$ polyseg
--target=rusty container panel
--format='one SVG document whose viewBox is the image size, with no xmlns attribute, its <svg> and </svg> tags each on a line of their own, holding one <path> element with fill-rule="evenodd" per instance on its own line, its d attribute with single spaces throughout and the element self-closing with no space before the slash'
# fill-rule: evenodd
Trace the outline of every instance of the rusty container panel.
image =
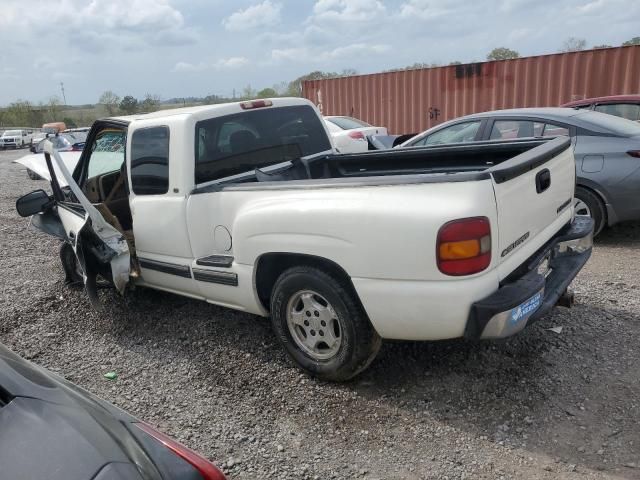
<svg viewBox="0 0 640 480">
<path fill-rule="evenodd" d="M 496 109 L 557 106 L 576 99 L 622 94 L 640 94 L 640 46 L 628 46 L 545 55 L 508 60 L 477 63 L 309 81 L 303 82 L 303 96 L 318 105 L 324 115 L 347 115 L 361 119 L 373 125 L 387 127 L 390 133 L 396 134 L 421 132 L 442 122 L 464 115 Z"/>
</svg>

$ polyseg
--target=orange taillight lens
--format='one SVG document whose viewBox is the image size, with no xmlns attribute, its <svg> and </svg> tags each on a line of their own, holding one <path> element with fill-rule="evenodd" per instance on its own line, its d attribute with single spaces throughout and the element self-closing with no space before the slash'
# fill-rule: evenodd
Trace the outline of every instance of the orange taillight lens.
<svg viewBox="0 0 640 480">
<path fill-rule="evenodd" d="M 437 244 L 437 259 L 438 267 L 442 273 L 455 276 L 468 275 L 479 272 L 487 268 L 491 260 L 491 231 L 488 217 L 472 217 L 449 222 L 442 227 L 438 233 Z"/>
</svg>

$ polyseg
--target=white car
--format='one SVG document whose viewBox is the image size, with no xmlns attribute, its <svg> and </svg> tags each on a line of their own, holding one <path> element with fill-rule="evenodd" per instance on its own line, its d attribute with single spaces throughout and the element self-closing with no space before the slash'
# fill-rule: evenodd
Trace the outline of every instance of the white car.
<svg viewBox="0 0 640 480">
<path fill-rule="evenodd" d="M 32 141 L 32 134 L 27 130 L 6 130 L 0 138 L 0 147 L 4 149 L 9 148 L 23 148 L 30 145 Z"/>
<path fill-rule="evenodd" d="M 323 117 L 328 128 L 336 148 L 341 153 L 358 153 L 367 151 L 369 148 L 367 137 L 373 135 L 387 135 L 387 129 L 384 127 L 374 127 L 365 122 L 355 118 L 346 116 L 327 116 Z"/>
<path fill-rule="evenodd" d="M 53 171 L 52 197 L 42 189 L 24 196 L 15 203 L 20 216 L 31 216 L 34 226 L 61 239 L 63 265 L 69 281 L 83 282 L 92 304 L 101 306 L 95 279 L 110 282 L 122 294 L 129 284 L 166 291 L 270 318 L 276 336 L 296 365 L 311 374 L 329 380 L 347 380 L 368 367 L 384 339 L 418 340 L 500 338 L 515 334 L 556 305 L 591 254 L 593 220 L 574 216 L 575 163 L 569 138 L 495 141 L 477 145 L 393 150 L 336 156 L 316 107 L 305 99 L 279 98 L 187 108 L 95 121 L 87 140 L 89 145 L 74 170 L 48 142 L 49 168 L 36 170 L 43 176 Z M 41 155 L 32 155 L 18 161 L 34 171 Z"/>
</svg>

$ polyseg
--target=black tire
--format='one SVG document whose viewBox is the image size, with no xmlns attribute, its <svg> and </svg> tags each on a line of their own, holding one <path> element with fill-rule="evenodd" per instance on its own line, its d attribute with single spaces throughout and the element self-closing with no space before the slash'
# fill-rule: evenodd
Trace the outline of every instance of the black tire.
<svg viewBox="0 0 640 480">
<path fill-rule="evenodd" d="M 593 218 L 595 223 L 594 228 L 594 237 L 600 233 L 606 225 L 606 212 L 604 204 L 599 197 L 595 193 L 588 189 L 583 187 L 576 187 L 575 198 L 581 201 L 588 207 L 591 218 Z M 576 215 L 580 215 L 580 212 L 576 211 Z"/>
<path fill-rule="evenodd" d="M 282 273 L 276 282 L 271 297 L 271 316 L 273 328 L 276 335 L 295 364 L 304 371 L 323 380 L 336 381 L 346 381 L 366 369 L 375 357 L 381 345 L 382 341 L 371 324 L 358 300 L 353 293 L 350 285 L 317 268 L 305 266 L 291 268 Z M 290 300 L 302 291 L 315 291 L 328 302 L 335 312 L 339 323 L 340 341 L 339 349 L 331 358 L 319 360 L 306 353 L 293 337 L 287 321 L 287 308 Z"/>
<path fill-rule="evenodd" d="M 71 245 L 67 242 L 63 242 L 60 248 L 60 257 L 64 273 L 65 273 L 65 284 L 69 285 L 82 286 L 84 285 L 84 281 L 78 261 L 77 257 Z"/>
</svg>

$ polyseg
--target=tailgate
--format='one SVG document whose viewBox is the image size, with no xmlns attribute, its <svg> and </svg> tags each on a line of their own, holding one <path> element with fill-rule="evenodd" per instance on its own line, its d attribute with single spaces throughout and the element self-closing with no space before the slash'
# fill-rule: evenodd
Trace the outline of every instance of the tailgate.
<svg viewBox="0 0 640 480">
<path fill-rule="evenodd" d="M 571 141 L 569 137 L 558 137 L 496 166 L 488 170 L 492 175 L 497 207 L 498 227 L 498 249 L 495 254 L 500 279 L 502 280 L 532 255 L 573 217 L 573 198 L 575 186 L 575 163 Z"/>
</svg>

